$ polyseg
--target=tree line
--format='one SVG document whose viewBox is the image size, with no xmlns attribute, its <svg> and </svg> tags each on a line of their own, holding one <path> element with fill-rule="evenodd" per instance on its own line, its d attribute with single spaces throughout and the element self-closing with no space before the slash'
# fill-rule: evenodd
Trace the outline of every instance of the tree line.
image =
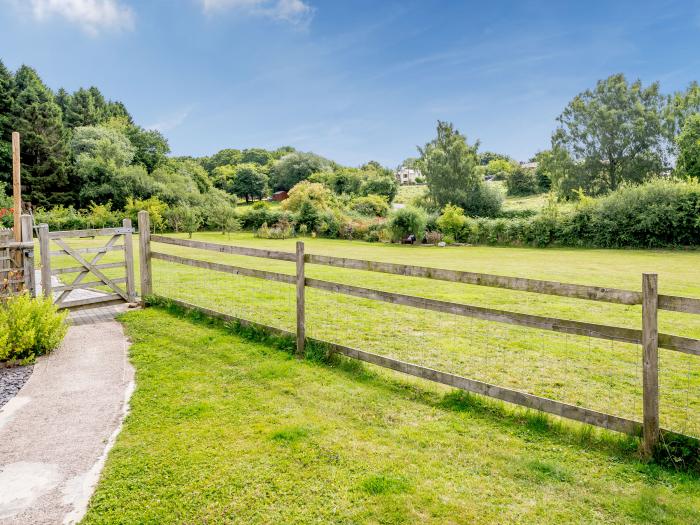
<svg viewBox="0 0 700 525">
<path fill-rule="evenodd" d="M 106 99 L 97 87 L 83 88 L 71 93 L 61 88 L 55 93 L 45 85 L 35 70 L 23 65 L 13 74 L 0 60 L 0 196 L 11 186 L 11 132 L 18 131 L 21 135 L 23 200 L 35 208 L 71 207 L 81 209 L 105 205 L 119 210 L 126 209 L 130 202 L 155 199 L 169 207 L 189 207 L 204 211 L 219 207 L 235 205 L 238 198 L 248 201 L 259 200 L 275 191 L 287 191 L 300 182 L 314 176 L 340 194 L 356 195 L 381 194 L 390 202 L 397 191 L 392 172 L 372 161 L 359 168 L 348 168 L 310 152 L 299 152 L 288 146 L 269 151 L 261 148 L 239 149 L 224 149 L 208 157 L 171 157 L 167 139 L 158 131 L 146 129 L 136 124 L 123 103 Z"/>
<path fill-rule="evenodd" d="M 509 193 L 514 195 L 553 191 L 562 199 L 577 199 L 583 196 L 600 196 L 616 190 L 625 184 L 639 184 L 661 177 L 677 180 L 700 179 L 700 85 L 693 81 L 685 91 L 663 95 L 657 81 L 645 87 L 640 81 L 628 82 L 624 75 L 616 74 L 598 82 L 595 87 L 576 95 L 557 118 L 557 126 L 552 135 L 550 149 L 539 152 L 529 160 L 538 164 L 535 169 L 528 170 L 506 155 L 489 152 L 480 153 L 478 140 L 470 145 L 465 137 L 449 122 L 438 122 L 436 138 L 419 149 L 420 157 L 409 161 L 421 169 L 429 188 L 426 206 L 440 209 L 449 204 L 457 205 L 472 216 L 497 216 L 500 209 L 501 194 L 483 181 L 491 178 L 504 179 Z"/>
</svg>

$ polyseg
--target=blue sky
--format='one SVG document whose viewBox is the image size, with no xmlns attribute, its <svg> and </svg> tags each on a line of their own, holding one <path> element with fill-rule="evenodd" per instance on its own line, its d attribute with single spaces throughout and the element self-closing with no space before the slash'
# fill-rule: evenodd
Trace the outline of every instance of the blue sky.
<svg viewBox="0 0 700 525">
<path fill-rule="evenodd" d="M 351 166 L 373 159 L 393 167 L 432 137 L 437 119 L 452 121 L 472 141 L 479 138 L 482 148 L 507 153 L 522 161 L 548 146 L 557 115 L 574 95 L 618 71 L 647 83 L 658 79 L 666 92 L 684 89 L 691 80 L 700 78 L 700 1 L 609 2 L 519 1 L 465 2 L 449 1 L 191 0 L 0 0 L 1 59 L 13 70 L 23 63 L 33 66 L 53 89 L 97 85 L 108 98 L 123 100 L 139 124 L 160 129 L 169 139 L 174 155 L 207 155 L 225 147 L 276 147 L 288 144 L 305 151 L 313 151 Z"/>
</svg>

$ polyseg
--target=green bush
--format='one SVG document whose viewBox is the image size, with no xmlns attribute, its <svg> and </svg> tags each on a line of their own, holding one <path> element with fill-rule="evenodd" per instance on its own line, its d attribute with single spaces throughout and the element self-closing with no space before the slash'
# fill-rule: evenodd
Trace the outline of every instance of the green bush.
<svg viewBox="0 0 700 525">
<path fill-rule="evenodd" d="M 460 240 L 462 232 L 467 222 L 467 219 L 462 208 L 449 204 L 443 208 L 442 214 L 438 218 L 436 222 L 439 231 L 449 236 L 454 240 Z"/>
<path fill-rule="evenodd" d="M 517 165 L 511 172 L 507 173 L 505 181 L 506 181 L 507 194 L 513 196 L 522 196 L 534 194 L 538 193 L 538 181 L 537 176 L 534 170 L 527 170 Z"/>
<path fill-rule="evenodd" d="M 368 195 L 363 197 L 358 197 L 352 200 L 350 204 L 350 209 L 362 215 L 384 217 L 388 214 L 390 208 L 385 198 L 378 195 Z"/>
<path fill-rule="evenodd" d="M 264 223 L 271 224 L 275 224 L 285 217 L 288 221 L 291 217 L 291 212 L 286 212 L 278 208 L 274 208 L 268 205 L 264 206 L 256 206 L 258 202 L 252 206 L 246 207 L 238 216 L 240 222 L 243 229 L 250 230 L 258 230 Z"/>
<path fill-rule="evenodd" d="M 700 182 L 678 182 L 658 179 L 642 185 L 623 187 L 596 202 L 592 214 L 591 234 L 590 244 L 602 247 L 636 247 L 643 248 L 700 245 Z"/>
<path fill-rule="evenodd" d="M 393 211 L 390 216 L 388 226 L 393 241 L 398 242 L 406 238 L 411 234 L 416 236 L 417 241 L 421 241 L 425 235 L 427 220 L 426 212 L 419 208 L 409 207 L 405 207 Z"/>
<path fill-rule="evenodd" d="M 27 294 L 20 294 L 9 298 L 0 304 L 0 361 L 7 361 L 23 363 L 30 363 L 38 356 L 46 354 L 58 346 L 65 335 L 67 328 L 64 322 L 68 312 L 59 312 L 48 298 L 32 298 Z"/>
<path fill-rule="evenodd" d="M 73 207 L 57 206 L 49 210 L 39 208 L 34 215 L 36 224 L 41 224 L 45 223 L 49 225 L 49 229 L 53 231 L 62 230 L 87 229 L 88 227 L 85 213 L 78 211 Z"/>
<path fill-rule="evenodd" d="M 8 228 L 12 227 L 13 221 L 13 215 L 11 211 L 13 205 L 12 198 L 6 195 L 2 184 L 0 184 L 0 228 Z"/>
<path fill-rule="evenodd" d="M 700 183 L 665 180 L 656 180 L 639 186 L 624 186 L 606 197 L 597 199 L 583 197 L 572 211 L 562 214 L 552 200 L 542 212 L 532 217 L 488 219 L 468 219 L 461 229 L 456 228 L 458 220 L 450 214 L 443 214 L 438 220 L 438 225 L 443 233 L 456 240 L 478 244 L 507 244 L 543 247 L 551 245 L 612 248 L 621 247 L 656 248 L 700 245 Z"/>
<path fill-rule="evenodd" d="M 470 216 L 483 217 L 496 217 L 500 213 L 503 201 L 503 196 L 498 187 L 492 184 L 483 181 L 474 187 L 472 191 L 463 197 L 463 201 L 459 203 Z"/>
</svg>

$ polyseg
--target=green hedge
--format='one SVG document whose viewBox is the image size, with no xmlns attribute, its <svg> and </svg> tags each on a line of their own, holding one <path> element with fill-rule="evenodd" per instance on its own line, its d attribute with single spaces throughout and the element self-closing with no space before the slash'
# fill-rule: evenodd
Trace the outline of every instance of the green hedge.
<svg viewBox="0 0 700 525">
<path fill-rule="evenodd" d="M 667 180 L 656 180 L 643 185 L 624 187 L 603 198 L 595 199 L 584 198 L 572 212 L 560 213 L 554 208 L 546 209 L 535 217 L 515 219 L 469 219 L 454 240 L 476 244 L 497 244 L 528 245 L 542 247 L 551 245 L 614 248 L 628 247 L 639 248 L 654 248 L 700 246 L 700 184 L 696 182 L 678 182 Z"/>
</svg>

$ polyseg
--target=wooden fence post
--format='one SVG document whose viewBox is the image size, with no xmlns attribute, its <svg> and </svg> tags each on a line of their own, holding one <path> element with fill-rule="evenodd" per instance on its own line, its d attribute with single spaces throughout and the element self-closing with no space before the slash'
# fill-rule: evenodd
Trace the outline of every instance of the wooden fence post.
<svg viewBox="0 0 700 525">
<path fill-rule="evenodd" d="M 38 230 L 41 261 L 41 280 L 42 290 L 44 297 L 51 298 L 52 294 L 50 257 L 49 237 L 48 239 L 49 228 L 47 224 L 40 224 Z"/>
<path fill-rule="evenodd" d="M 145 298 L 153 293 L 152 284 L 152 275 L 150 237 L 150 218 L 147 211 L 139 211 L 138 216 L 139 242 L 140 281 L 141 279 L 141 304 L 145 307 Z"/>
<path fill-rule="evenodd" d="M 126 284 L 128 301 L 131 303 L 135 302 L 136 298 L 133 255 L 134 257 L 133 244 L 133 237 L 131 232 L 132 226 L 131 219 L 123 219 L 123 228 L 128 231 L 124 235 L 124 254 L 126 270 Z"/>
<path fill-rule="evenodd" d="M 13 197 L 14 219 L 14 238 L 16 242 L 22 242 L 21 221 L 21 205 L 22 201 L 21 196 L 21 174 L 20 151 L 20 136 L 18 132 L 12 132 L 12 158 L 13 180 Z"/>
<path fill-rule="evenodd" d="M 643 382 L 643 439 L 642 452 L 645 458 L 651 458 L 660 436 L 659 409 L 658 355 L 658 285 L 657 274 L 648 274 L 644 273 L 642 281 L 642 292 L 643 296 L 642 309 Z"/>
<path fill-rule="evenodd" d="M 34 263 L 34 248 L 23 248 L 24 255 L 23 259 L 24 271 L 24 283 L 25 287 L 30 293 L 32 297 L 36 297 L 36 289 Z M 21 217 L 22 243 L 33 243 L 33 220 L 31 215 L 24 214 Z"/>
<path fill-rule="evenodd" d="M 303 358 L 305 351 L 305 272 L 304 249 L 304 245 L 303 241 L 297 241 L 296 246 L 296 336 L 297 358 Z"/>
</svg>

